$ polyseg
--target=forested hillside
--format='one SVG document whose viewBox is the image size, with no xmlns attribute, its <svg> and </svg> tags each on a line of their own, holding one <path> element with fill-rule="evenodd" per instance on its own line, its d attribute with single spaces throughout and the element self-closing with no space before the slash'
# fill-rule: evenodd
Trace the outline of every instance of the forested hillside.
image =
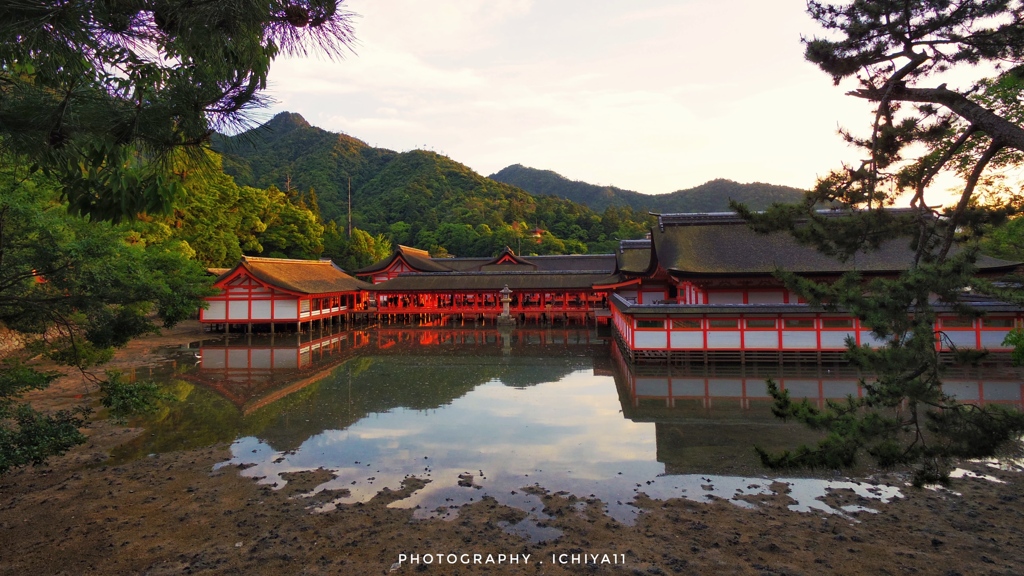
<svg viewBox="0 0 1024 576">
<path fill-rule="evenodd" d="M 223 156 L 224 171 L 235 178 L 239 185 L 265 188 L 273 185 L 281 189 L 315 190 L 321 204 L 324 218 L 330 220 L 345 217 L 349 177 L 354 191 L 361 188 L 398 155 L 395 151 L 371 147 L 361 140 L 342 134 L 332 133 L 310 125 L 298 114 L 285 112 L 279 114 L 262 126 L 233 137 L 218 135 L 213 139 L 213 148 Z"/>
<path fill-rule="evenodd" d="M 561 198 L 531 195 L 518 187 L 488 179 L 445 156 L 421 150 L 400 153 L 371 147 L 358 139 L 312 127 L 298 114 L 280 113 L 264 126 L 232 137 L 217 137 L 213 147 L 224 156 L 224 169 L 240 186 L 265 187 L 276 186 L 319 213 L 326 228 L 324 256 L 338 257 L 336 247 L 349 241 L 340 237 L 347 225 L 349 181 L 352 195 L 352 219 L 354 227 L 374 238 L 377 244 L 398 243 L 427 249 L 436 255 L 481 256 L 496 254 L 505 246 L 521 247 L 524 253 L 546 254 L 611 252 L 620 239 L 643 237 L 653 222 L 649 214 L 626 207 L 608 207 L 601 212 Z"/>
<path fill-rule="evenodd" d="M 797 202 L 803 197 L 804 191 L 794 188 L 762 183 L 741 184 L 727 179 L 716 179 L 696 187 L 666 194 L 650 195 L 611 186 L 600 186 L 579 181 L 570 180 L 553 171 L 536 169 L 514 164 L 490 176 L 491 179 L 516 186 L 536 195 L 553 195 L 586 205 L 595 210 L 603 210 L 609 206 L 626 206 L 642 212 L 651 211 L 659 213 L 684 212 L 713 212 L 729 210 L 729 200 L 734 200 L 756 209 L 766 208 L 773 202 Z"/>
</svg>

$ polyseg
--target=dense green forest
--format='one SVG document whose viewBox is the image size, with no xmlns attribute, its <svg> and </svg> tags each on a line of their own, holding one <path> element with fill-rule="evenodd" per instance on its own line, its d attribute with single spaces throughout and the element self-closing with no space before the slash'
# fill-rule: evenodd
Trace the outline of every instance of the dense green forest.
<svg viewBox="0 0 1024 576">
<path fill-rule="evenodd" d="M 265 90 L 271 64 L 278 55 L 316 54 L 333 59 L 349 51 L 354 44 L 350 13 L 332 0 L 298 4 L 257 0 L 198 2 L 187 0 L 38 0 L 0 3 L 0 326 L 24 335 L 24 351 L 3 347 L 0 368 L 0 472 L 44 460 L 86 440 L 81 431 L 92 400 L 87 395 L 75 409 L 42 414 L 22 399 L 27 391 L 45 388 L 61 372 L 40 370 L 34 360 L 42 356 L 79 369 L 90 392 L 99 390 L 102 404 L 115 417 L 152 408 L 160 395 L 155 385 L 132 384 L 117 374 L 88 372 L 133 338 L 192 316 L 211 290 L 211 277 L 203 266 L 233 264 L 244 251 L 310 257 L 323 251 L 323 233 L 312 193 L 307 199 L 273 187 L 239 187 L 220 170 L 219 159 L 208 152 L 211 135 L 245 124 L 250 111 L 266 104 Z"/>
<path fill-rule="evenodd" d="M 302 197 L 306 205 L 318 211 L 327 230 L 323 255 L 357 268 L 368 263 L 355 253 L 340 235 L 347 227 L 349 185 L 351 189 L 353 227 L 366 232 L 376 245 L 401 244 L 427 249 L 436 256 L 484 256 L 496 254 L 506 246 L 521 247 L 524 253 L 551 254 L 613 252 L 619 240 L 642 237 L 654 221 L 648 213 L 627 207 L 611 206 L 599 213 L 581 204 L 550 196 L 534 196 L 514 186 L 488 179 L 445 156 L 421 150 L 400 153 L 371 147 L 358 139 L 312 127 L 299 114 L 281 113 L 263 126 L 232 137 L 217 136 L 212 146 L 223 155 L 224 171 L 242 185 L 262 188 L 274 186 Z M 537 229 L 542 230 L 538 243 L 533 238 Z"/>
<path fill-rule="evenodd" d="M 585 205 L 595 210 L 603 210 L 610 206 L 625 206 L 643 212 L 652 211 L 658 213 L 715 212 L 730 210 L 729 200 L 744 204 L 756 210 L 764 209 L 774 202 L 787 203 L 798 202 L 804 197 L 805 191 L 790 187 L 761 183 L 742 184 L 726 179 L 716 179 L 696 187 L 658 195 L 644 194 L 611 186 L 600 186 L 580 181 L 570 180 L 553 171 L 536 169 L 514 164 L 490 175 L 491 179 L 518 187 L 536 195 L 552 195 Z"/>
<path fill-rule="evenodd" d="M 730 198 L 760 209 L 774 202 L 796 201 L 803 196 L 800 190 L 765 184 L 741 184 L 718 179 L 693 189 L 657 196 L 569 181 L 554 173 L 512 166 L 488 179 L 446 156 L 418 149 L 402 153 L 370 146 L 357 138 L 313 127 L 298 114 L 283 112 L 261 127 L 233 136 L 216 135 L 212 147 L 222 155 L 224 170 L 243 186 L 261 188 L 274 187 L 306 198 L 306 204 L 319 211 L 326 231 L 323 254 L 352 269 L 369 264 L 368 252 L 379 256 L 396 243 L 427 249 L 435 256 L 488 256 L 508 246 L 535 254 L 606 253 L 614 250 L 619 240 L 643 237 L 654 220 L 648 212 L 727 211 Z M 350 241 L 344 233 L 347 227 L 351 189 L 353 226 L 369 235 Z M 542 231 L 539 244 L 532 238 L 537 229 Z M 370 249 L 351 246 L 353 241 Z"/>
</svg>

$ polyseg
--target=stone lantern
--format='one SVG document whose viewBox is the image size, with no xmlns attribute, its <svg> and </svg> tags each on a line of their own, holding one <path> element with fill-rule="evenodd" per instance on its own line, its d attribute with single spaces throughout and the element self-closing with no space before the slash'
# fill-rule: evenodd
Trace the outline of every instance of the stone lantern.
<svg viewBox="0 0 1024 576">
<path fill-rule="evenodd" d="M 502 312 L 497 319 L 498 325 L 515 325 L 515 319 L 510 316 L 510 311 L 509 307 L 511 300 L 511 296 L 512 292 L 506 284 L 500 292 L 501 298 L 500 300 L 502 304 Z"/>
</svg>

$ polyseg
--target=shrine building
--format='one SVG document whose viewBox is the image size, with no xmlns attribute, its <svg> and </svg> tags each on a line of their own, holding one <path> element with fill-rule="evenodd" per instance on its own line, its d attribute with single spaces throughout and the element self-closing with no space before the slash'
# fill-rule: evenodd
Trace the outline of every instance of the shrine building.
<svg viewBox="0 0 1024 576">
<path fill-rule="evenodd" d="M 914 255 L 904 237 L 885 242 L 876 250 L 860 252 L 843 262 L 797 242 L 788 232 L 758 234 L 734 213 L 661 215 L 647 247 L 651 254 L 646 269 L 640 271 L 642 247 L 638 241 L 629 247 L 638 252 L 633 269 L 621 271 L 623 283 L 639 280 L 638 284 L 617 290 L 610 296 L 612 321 L 630 360 L 704 361 L 711 357 L 755 360 L 774 358 L 783 352 L 792 358 L 821 359 L 824 355 L 838 358 L 845 350 L 848 337 L 858 345 L 882 345 L 867 326 L 847 312 L 811 306 L 774 277 L 775 270 L 786 270 L 817 281 L 835 281 L 845 272 L 856 271 L 864 277 L 894 277 L 911 266 Z M 964 294 L 963 299 L 983 314 L 980 318 L 959 318 L 951 305 L 936 304 L 940 312 L 935 344 L 941 352 L 961 348 L 1009 349 L 1001 343 L 1010 330 L 1021 325 L 1021 308 L 977 295 Z M 976 262 L 980 275 L 998 277 L 1012 271 L 1019 264 L 981 255 Z"/>
<path fill-rule="evenodd" d="M 494 258 L 431 258 L 423 251 L 400 246 L 391 257 L 354 273 L 372 279 L 378 317 L 386 320 L 411 321 L 450 317 L 488 321 L 495 319 L 503 310 L 500 293 L 506 286 L 511 290 L 510 315 L 520 322 L 590 322 L 609 317 L 608 291 L 600 288 L 616 271 L 615 255 L 568 255 L 519 257 L 508 248 Z"/>
<path fill-rule="evenodd" d="M 843 261 L 825 255 L 782 232 L 763 234 L 753 231 L 736 213 L 661 214 L 648 239 L 622 241 L 615 254 L 542 256 L 520 256 L 507 248 L 494 258 L 431 258 L 426 251 L 400 246 L 389 257 L 352 273 L 369 281 L 356 280 L 328 261 L 306 261 L 245 257 L 238 265 L 220 275 L 215 284 L 221 294 L 208 298 L 209 308 L 201 313 L 201 322 L 224 325 L 248 325 L 324 321 L 359 314 L 384 322 L 409 323 L 455 320 L 491 323 L 503 312 L 502 291 L 507 287 L 509 314 L 520 325 L 530 322 L 545 324 L 609 324 L 629 361 L 684 362 L 716 359 L 750 361 L 779 359 L 806 360 L 839 359 L 849 338 L 858 345 L 883 345 L 866 324 L 845 311 L 812 306 L 785 287 L 773 272 L 783 269 L 817 281 L 830 282 L 853 270 L 864 278 L 896 276 L 910 267 L 914 256 L 903 237 L 882 244 L 878 250 L 860 252 Z M 1007 352 L 1003 340 L 1012 329 L 1024 326 L 1021 308 L 967 292 L 962 299 L 980 313 L 975 319 L 958 316 L 952 305 L 937 304 L 936 349 L 941 352 L 970 347 Z M 981 255 L 976 262 L 980 275 L 998 279 L 1020 264 Z"/>
<path fill-rule="evenodd" d="M 313 261 L 243 256 L 239 264 L 220 275 L 213 285 L 221 293 L 205 298 L 208 307 L 200 312 L 200 322 L 230 331 L 231 325 L 239 325 L 251 333 L 254 326 L 267 326 L 272 333 L 276 325 L 291 324 L 300 327 L 302 323 L 345 321 L 354 313 L 365 313 L 367 306 L 367 290 L 370 285 L 347 274 L 328 260 Z"/>
</svg>

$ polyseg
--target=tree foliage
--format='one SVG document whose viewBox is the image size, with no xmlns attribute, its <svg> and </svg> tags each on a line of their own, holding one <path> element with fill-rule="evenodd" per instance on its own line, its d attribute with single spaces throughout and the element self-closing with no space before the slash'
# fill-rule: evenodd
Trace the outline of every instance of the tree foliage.
<svg viewBox="0 0 1024 576">
<path fill-rule="evenodd" d="M 323 251 L 323 237 L 324 227 L 320 222 L 318 216 L 301 201 L 295 202 L 285 193 L 272 186 L 265 191 L 266 199 L 265 208 L 260 214 L 260 219 L 266 224 L 266 228 L 258 237 L 262 251 L 266 256 L 308 259 L 317 257 Z"/>
<path fill-rule="evenodd" d="M 0 6 L 0 324 L 37 337 L 31 347 L 62 363 L 84 368 L 108 359 L 114 348 L 156 328 L 151 319 L 154 311 L 167 327 L 193 314 L 211 287 L 202 264 L 223 264 L 248 250 L 307 257 L 320 252 L 322 228 L 312 210 L 275 190 L 240 189 L 214 165 L 204 148 L 216 130 L 245 125 L 247 111 L 262 104 L 270 64 L 277 55 L 303 53 L 314 47 L 336 57 L 351 43 L 350 16 L 335 0 L 223 0 L 211 3 L 186 0 L 13 0 Z M 20 369 L 11 372 L 19 381 L 0 389 L 0 472 L 60 453 L 83 438 L 77 429 L 83 421 L 68 413 L 45 417 L 26 405 L 10 408 L 23 390 L 48 384 L 50 376 Z M 123 383 L 116 375 L 101 386 L 115 416 L 152 401 L 152 389 Z M 131 228 L 116 223 L 138 219 Z"/>
<path fill-rule="evenodd" d="M 139 382 L 130 382 L 119 371 L 108 371 L 106 380 L 100 383 L 99 387 L 103 395 L 101 403 L 109 412 L 111 418 L 117 423 L 124 424 L 130 416 L 157 413 L 160 401 L 172 401 L 176 399 L 173 395 L 162 391 L 159 385 L 151 381 Z"/>
<path fill-rule="evenodd" d="M 350 14 L 338 8 L 337 0 L 221 0 L 213 3 L 184 0 L 16 0 L 0 4 L 0 140 L 7 149 L 26 158 L 62 184 L 61 196 L 69 201 L 70 212 L 119 221 L 139 213 L 165 212 L 182 192 L 179 171 L 183 153 L 194 161 L 204 158 L 198 149 L 216 130 L 240 125 L 249 109 L 262 104 L 270 64 L 277 55 L 303 53 L 315 47 L 335 56 L 351 43 Z"/>
<path fill-rule="evenodd" d="M 801 205 L 775 207 L 759 215 L 737 206 L 758 230 L 789 230 L 799 239 L 843 260 L 894 238 L 904 238 L 915 252 L 910 268 L 896 278 L 867 281 L 853 273 L 825 284 L 781 272 L 787 283 L 817 306 L 846 309 L 860 318 L 886 345 L 876 350 L 850 345 L 849 358 L 876 377 L 863 383 L 864 397 L 818 409 L 774 389 L 777 414 L 825 431 L 825 438 L 818 446 L 780 455 L 761 454 L 768 465 L 848 465 L 864 451 L 882 465 L 916 464 L 918 482 L 945 479 L 955 458 L 988 456 L 1024 432 L 1024 417 L 1020 413 L 963 404 L 942 390 L 943 365 L 936 347 L 936 306 L 945 306 L 961 316 L 975 317 L 980 313 L 961 303 L 966 290 L 995 290 L 976 277 L 977 240 L 1015 211 L 1019 195 L 1000 182 L 1000 169 L 1019 165 L 1024 147 L 1022 92 L 1024 88 L 1024 20 L 1020 5 L 1014 1 L 856 0 L 842 4 L 808 3 L 809 14 L 827 31 L 825 37 L 805 39 L 806 57 L 839 83 L 852 78 L 858 86 L 848 94 L 874 103 L 874 117 L 865 136 L 842 130 L 842 137 L 864 153 L 861 159 L 823 177 Z M 995 75 L 983 76 L 958 89 L 942 81 L 944 72 L 969 69 Z M 960 180 L 958 200 L 944 209 L 935 194 L 942 178 Z M 853 211 L 842 217 L 814 211 L 822 205 Z M 910 199 L 910 212 L 887 211 L 901 197 Z"/>
<path fill-rule="evenodd" d="M 324 256 L 329 258 L 339 266 L 346 270 L 356 270 L 367 266 L 391 255 L 393 248 L 391 241 L 383 234 L 372 235 L 358 228 L 354 228 L 350 238 L 332 222 L 326 226 Z"/>
<path fill-rule="evenodd" d="M 85 438 L 79 429 L 85 423 L 81 412 L 63 411 L 48 415 L 40 413 L 27 404 L 16 402 L 18 398 L 27 391 L 45 389 L 58 374 L 53 372 L 40 372 L 25 366 L 19 362 L 9 360 L 0 364 L 0 476 L 12 468 L 42 463 L 50 456 L 64 453 L 71 448 L 84 442 Z"/>
<path fill-rule="evenodd" d="M 172 237 L 140 243 L 128 226 L 88 221 L 68 213 L 67 203 L 60 201 L 59 184 L 37 172 L 30 175 L 25 167 L 0 171 L 0 324 L 30 336 L 29 355 L 43 353 L 54 361 L 84 369 L 110 359 L 114 348 L 125 345 L 132 338 L 156 330 L 153 313 L 168 327 L 194 314 L 203 296 L 210 294 L 210 280 L 203 267 L 192 259 L 187 244 Z M 85 438 L 77 431 L 84 421 L 81 414 L 67 412 L 45 415 L 15 401 L 27 390 L 45 387 L 55 376 L 19 364 L 6 367 L 0 393 L 0 473 L 9 467 L 42 462 L 48 455 L 59 454 Z"/>
<path fill-rule="evenodd" d="M 655 221 L 646 211 L 611 205 L 600 214 L 586 206 L 552 196 L 535 196 L 513 186 L 485 178 L 445 156 L 421 150 L 400 153 L 371 147 L 348 135 L 331 133 L 311 126 L 297 114 L 281 113 L 261 128 L 230 138 L 218 137 L 214 147 L 225 155 L 225 170 L 244 185 L 288 187 L 289 183 L 301 190 L 315 189 L 324 224 L 345 231 L 348 213 L 348 186 L 351 182 L 353 224 L 372 236 L 385 235 L 392 243 L 420 247 L 436 255 L 487 256 L 499 253 L 506 245 L 528 253 L 547 254 L 612 252 L 620 239 L 641 238 Z M 540 244 L 535 243 L 531 233 L 538 228 L 544 231 Z M 325 255 L 342 254 L 341 249 L 325 248 Z"/>
</svg>

